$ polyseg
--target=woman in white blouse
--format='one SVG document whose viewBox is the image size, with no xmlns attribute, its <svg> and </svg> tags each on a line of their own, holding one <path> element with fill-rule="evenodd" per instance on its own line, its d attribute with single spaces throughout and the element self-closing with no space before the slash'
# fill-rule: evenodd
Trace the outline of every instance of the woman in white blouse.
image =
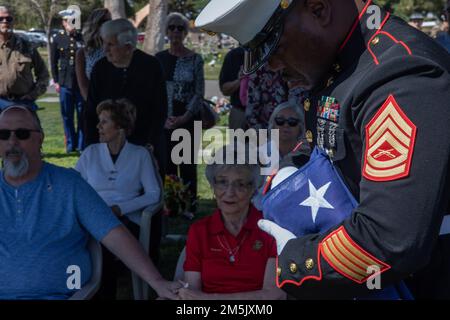
<svg viewBox="0 0 450 320">
<path fill-rule="evenodd" d="M 118 217 L 125 215 L 132 221 L 139 224 L 140 218 L 139 213 L 130 214 L 145 207 L 158 203 L 161 191 L 156 176 L 152 159 L 147 149 L 127 142 L 126 136 L 132 133 L 136 116 L 135 106 L 125 99 L 115 101 L 107 100 L 98 105 L 97 112 L 99 119 L 98 129 L 101 143 L 91 145 L 85 149 L 76 165 L 76 169 L 83 177 L 100 195 Z"/>
<path fill-rule="evenodd" d="M 75 168 L 82 176 L 97 192 L 100 196 L 110 207 L 112 211 L 129 229 L 137 238 L 139 233 L 140 213 L 141 209 L 158 203 L 161 192 L 152 160 L 148 150 L 143 147 L 129 143 L 126 138 L 132 132 L 136 118 L 136 107 L 124 98 L 119 100 L 106 100 L 99 104 L 96 109 L 99 119 L 98 127 L 100 143 L 88 146 L 83 152 Z M 100 291 L 100 297 L 106 299 L 115 299 L 116 283 L 113 279 L 117 278 L 113 256 L 109 257 L 104 255 L 104 268 L 103 287 Z"/>
</svg>

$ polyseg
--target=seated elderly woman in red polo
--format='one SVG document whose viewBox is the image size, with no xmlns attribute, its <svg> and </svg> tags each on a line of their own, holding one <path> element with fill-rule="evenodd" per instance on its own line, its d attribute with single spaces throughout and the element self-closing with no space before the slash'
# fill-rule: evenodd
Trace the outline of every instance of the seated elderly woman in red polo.
<svg viewBox="0 0 450 320">
<path fill-rule="evenodd" d="M 184 264 L 186 286 L 178 292 L 180 299 L 193 299 L 197 300 L 206 299 L 233 299 L 265 300 L 285 299 L 285 294 L 275 285 L 276 273 L 275 261 L 276 255 L 276 244 L 273 238 L 259 229 L 257 225 L 258 220 L 262 219 L 262 213 L 251 205 L 251 199 L 258 185 L 260 178 L 260 169 L 258 165 L 242 164 L 211 164 L 207 166 L 205 174 L 213 190 L 217 203 L 217 209 L 210 215 L 194 223 L 189 230 L 186 247 L 186 260 Z M 236 160 L 237 154 L 233 147 L 225 147 L 216 154 L 221 154 L 220 158 L 227 160 L 227 153 L 231 153 L 228 158 Z"/>
</svg>

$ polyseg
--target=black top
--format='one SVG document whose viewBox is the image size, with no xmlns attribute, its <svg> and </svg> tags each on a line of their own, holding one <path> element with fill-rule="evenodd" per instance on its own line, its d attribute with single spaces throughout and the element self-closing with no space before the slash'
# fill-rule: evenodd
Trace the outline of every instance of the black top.
<svg viewBox="0 0 450 320">
<path fill-rule="evenodd" d="M 128 141 L 135 144 L 145 146 L 148 142 L 153 145 L 157 159 L 161 161 L 164 136 L 163 127 L 167 117 L 167 99 L 165 85 L 165 81 L 160 63 L 156 58 L 141 51 L 136 49 L 133 54 L 132 60 L 128 68 L 117 68 L 110 63 L 106 58 L 99 60 L 94 67 L 89 85 L 85 123 L 86 121 L 86 145 L 97 143 L 99 138 L 97 129 L 98 119 L 96 112 L 96 106 L 101 102 L 107 99 L 114 99 L 127 98 L 136 106 L 137 112 L 137 116 L 134 132 L 128 137 Z"/>
<path fill-rule="evenodd" d="M 224 83 L 234 81 L 238 78 L 239 72 L 244 63 L 244 50 L 241 46 L 233 49 L 226 54 L 219 78 L 219 81 L 221 88 Z M 230 102 L 233 107 L 244 108 L 240 100 L 240 91 L 238 88 L 230 97 Z"/>
<path fill-rule="evenodd" d="M 59 84 L 61 86 L 69 88 L 74 88 L 78 87 L 76 78 L 75 67 L 75 58 L 77 50 L 82 47 L 82 37 L 80 33 L 76 32 L 69 34 L 65 31 L 61 31 L 53 36 L 51 46 L 51 51 L 50 55 L 51 59 L 51 70 L 54 82 Z"/>
<path fill-rule="evenodd" d="M 347 42 L 337 56 L 336 65 L 329 73 L 334 75 L 312 92 L 306 115 L 306 128 L 314 139 L 313 144 L 328 151 L 359 204 L 354 210 L 351 217 L 324 234 L 314 234 L 288 241 L 279 257 L 280 276 L 279 282 L 287 292 L 297 297 L 342 299 L 363 296 L 369 292 L 366 285 L 368 267 L 375 264 L 380 270 L 383 288 L 409 278 L 417 298 L 423 294 L 430 298 L 450 298 L 450 245 L 448 236 L 438 238 L 442 217 L 448 211 L 450 182 L 449 160 L 450 156 L 450 57 L 446 51 L 425 34 L 409 26 L 405 22 L 382 11 L 383 24 L 380 29 L 369 29 L 371 15 L 365 12 Z M 299 268 L 293 273 L 293 262 Z"/>
</svg>

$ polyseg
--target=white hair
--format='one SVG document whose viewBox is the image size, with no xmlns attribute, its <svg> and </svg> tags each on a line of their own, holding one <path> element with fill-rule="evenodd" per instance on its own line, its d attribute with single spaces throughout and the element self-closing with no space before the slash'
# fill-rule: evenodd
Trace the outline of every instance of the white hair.
<svg viewBox="0 0 450 320">
<path fill-rule="evenodd" d="M 117 20 L 112 20 L 104 23 L 101 27 L 100 33 L 102 38 L 109 38 L 114 37 L 117 41 L 120 46 L 129 45 L 135 48 L 137 45 L 137 31 L 131 22 L 126 19 L 115 19 Z"/>
<path fill-rule="evenodd" d="M 244 145 L 245 149 L 243 154 L 240 154 L 239 148 L 236 143 L 224 146 L 216 151 L 214 157 L 214 161 L 206 166 L 205 173 L 207 180 L 212 187 L 214 187 L 214 182 L 217 175 L 222 172 L 230 170 L 243 170 L 247 172 L 254 190 L 260 185 L 261 181 L 260 168 L 258 164 L 250 164 L 250 149 L 248 145 Z M 233 160 L 232 163 L 227 163 L 228 160 Z"/>
<path fill-rule="evenodd" d="M 286 109 L 290 109 L 294 111 L 297 115 L 300 120 L 304 119 L 304 115 L 302 111 L 298 105 L 292 101 L 287 101 L 278 105 L 274 110 L 269 120 L 268 124 L 268 128 L 269 132 L 275 127 L 275 120 L 279 113 L 282 111 Z M 300 137 L 302 136 L 302 133 L 304 129 L 303 127 L 299 128 L 301 129 L 299 133 Z M 298 126 L 302 126 L 302 122 L 300 122 Z"/>
<path fill-rule="evenodd" d="M 181 21 L 183 24 L 185 28 L 186 32 L 188 32 L 189 28 L 189 20 L 182 14 L 178 12 L 173 12 L 169 14 L 166 19 L 166 30 L 167 30 L 169 25 L 171 25 L 173 21 Z"/>
<path fill-rule="evenodd" d="M 10 9 L 8 7 L 4 6 L 0 6 L 0 12 L 6 12 L 10 13 Z"/>
</svg>

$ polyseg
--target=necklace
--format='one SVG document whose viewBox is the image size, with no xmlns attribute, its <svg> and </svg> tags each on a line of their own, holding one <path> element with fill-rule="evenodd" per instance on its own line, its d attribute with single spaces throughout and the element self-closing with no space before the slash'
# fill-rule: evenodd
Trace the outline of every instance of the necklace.
<svg viewBox="0 0 450 320">
<path fill-rule="evenodd" d="M 229 258 L 230 263 L 234 263 L 236 260 L 236 258 L 235 257 L 241 247 L 247 236 L 247 233 L 245 233 L 240 242 L 235 248 L 231 249 L 231 248 L 228 242 L 224 236 L 223 235 L 221 236 L 217 235 L 217 238 L 220 245 L 224 250 L 228 252 Z"/>
</svg>

